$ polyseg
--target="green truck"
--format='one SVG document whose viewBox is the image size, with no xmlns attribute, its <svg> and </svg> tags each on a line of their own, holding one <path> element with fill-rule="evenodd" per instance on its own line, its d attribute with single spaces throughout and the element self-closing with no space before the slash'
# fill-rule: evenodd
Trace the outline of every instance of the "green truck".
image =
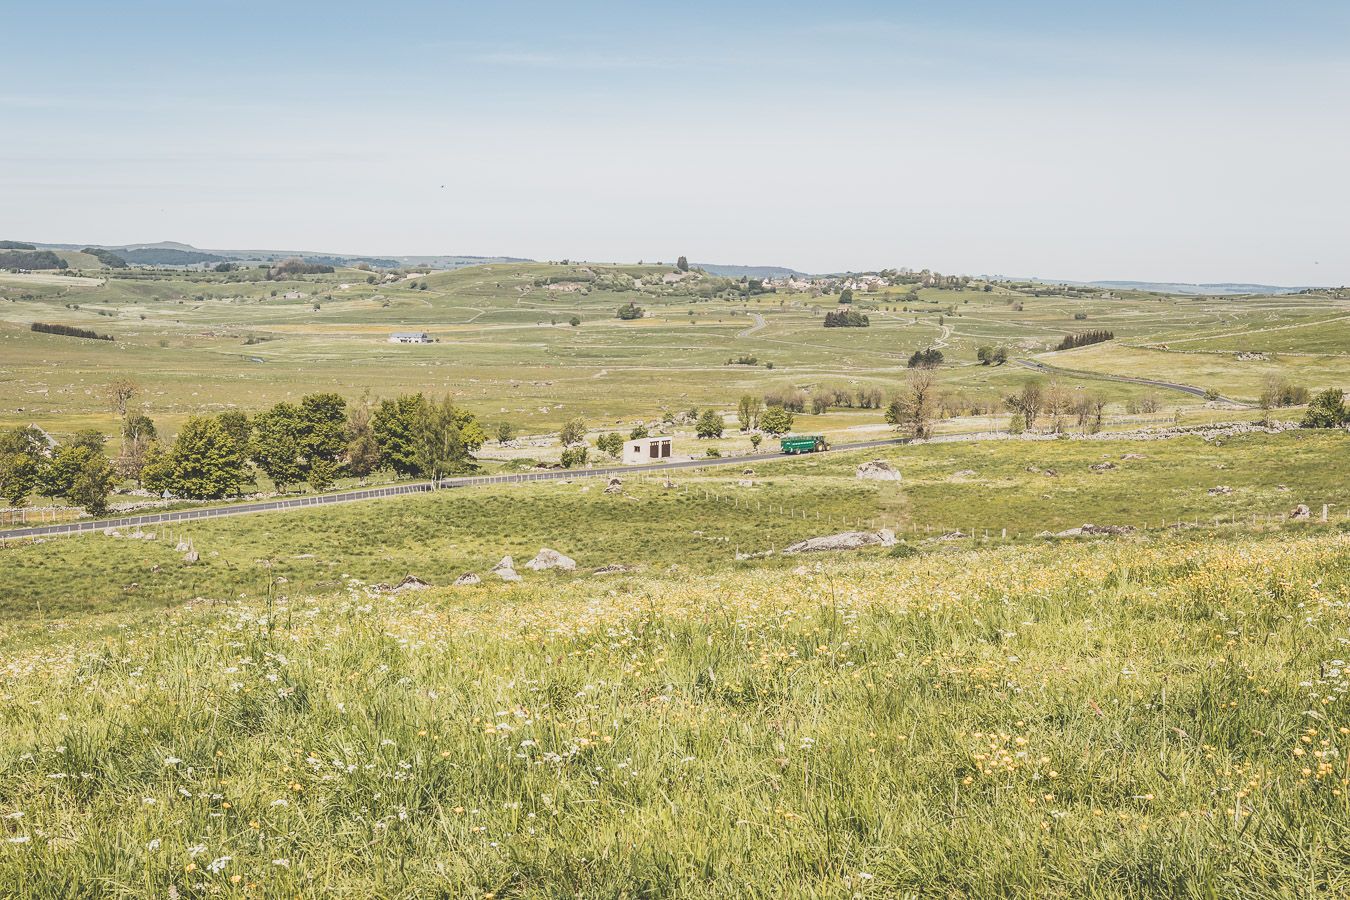
<svg viewBox="0 0 1350 900">
<path fill-rule="evenodd" d="M 829 449 L 829 445 L 823 436 L 816 435 L 812 436 L 792 436 L 780 438 L 781 452 L 785 454 L 795 454 L 815 452 Z"/>
</svg>

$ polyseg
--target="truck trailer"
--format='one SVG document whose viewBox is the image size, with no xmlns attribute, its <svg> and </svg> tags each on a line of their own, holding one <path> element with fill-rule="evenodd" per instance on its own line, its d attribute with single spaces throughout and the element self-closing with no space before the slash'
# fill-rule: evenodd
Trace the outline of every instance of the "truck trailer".
<svg viewBox="0 0 1350 900">
<path fill-rule="evenodd" d="M 785 454 L 796 454 L 823 451 L 829 449 L 829 445 L 823 436 L 817 435 L 795 436 L 784 437 L 780 439 L 781 452 Z"/>
</svg>

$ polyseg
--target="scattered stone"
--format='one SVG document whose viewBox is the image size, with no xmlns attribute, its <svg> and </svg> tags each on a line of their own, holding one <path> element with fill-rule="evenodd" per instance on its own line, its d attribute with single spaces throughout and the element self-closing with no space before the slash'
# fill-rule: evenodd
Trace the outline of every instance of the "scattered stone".
<svg viewBox="0 0 1350 900">
<path fill-rule="evenodd" d="M 674 489 L 676 486 L 674 482 L 670 479 L 666 479 L 663 483 L 663 489 L 669 490 Z"/>
<path fill-rule="evenodd" d="M 1096 472 L 1102 472 L 1116 469 L 1117 465 L 1112 462 L 1103 462 L 1101 463 L 1093 464 L 1089 466 L 1090 470 Z"/>
<path fill-rule="evenodd" d="M 1048 477 L 1058 477 L 1060 473 L 1053 469 L 1046 469 L 1042 474 Z"/>
<path fill-rule="evenodd" d="M 746 488 L 753 487 L 755 483 L 752 479 L 741 479 L 736 483 L 740 487 L 744 487 Z"/>
<path fill-rule="evenodd" d="M 392 593 L 397 593 L 405 591 L 410 591 L 423 590 L 431 585 L 413 574 L 409 574 L 392 589 Z"/>
<path fill-rule="evenodd" d="M 856 470 L 855 477 L 859 479 L 901 481 L 901 473 L 884 460 L 873 460 L 859 465 Z"/>
<path fill-rule="evenodd" d="M 622 564 L 611 564 L 602 566 L 593 570 L 592 574 L 599 575 L 628 573 L 634 571 L 634 567 Z"/>
<path fill-rule="evenodd" d="M 1311 518 L 1311 512 L 1309 508 L 1306 504 L 1297 504 L 1291 511 L 1289 515 L 1289 519 L 1294 520 L 1305 520 Z"/>
<path fill-rule="evenodd" d="M 936 540 L 943 541 L 951 541 L 967 539 L 971 536 L 958 529 L 944 534 L 937 537 Z"/>
<path fill-rule="evenodd" d="M 1126 453 L 1121 458 L 1126 461 L 1143 460 L 1147 458 L 1145 455 L 1136 453 Z"/>
<path fill-rule="evenodd" d="M 197 551 L 193 550 L 188 550 L 184 556 L 184 562 L 189 564 L 196 563 L 199 559 L 199 555 Z"/>
<path fill-rule="evenodd" d="M 508 555 L 504 557 L 498 564 L 491 569 L 490 574 L 496 574 L 501 580 L 511 582 L 522 580 L 521 576 L 515 571 L 512 557 Z"/>
<path fill-rule="evenodd" d="M 977 474 L 976 470 L 964 469 L 954 473 L 954 477 L 959 477 L 964 478 L 975 477 Z"/>
<path fill-rule="evenodd" d="M 573 571 L 576 567 L 575 560 L 549 548 L 541 548 L 537 555 L 525 565 L 531 571 L 540 571 L 557 568 L 566 571 Z"/>
<path fill-rule="evenodd" d="M 865 532 L 857 531 L 813 538 L 798 542 L 784 549 L 782 554 L 789 555 L 810 552 L 850 550 L 868 546 L 892 546 L 897 542 L 894 533 L 886 528 L 876 532 Z M 751 558 L 748 555 L 740 558 Z"/>
<path fill-rule="evenodd" d="M 1266 361 L 1268 358 L 1266 354 L 1261 352 L 1238 352 L 1235 356 L 1236 361 Z"/>
<path fill-rule="evenodd" d="M 623 491 L 622 482 L 620 478 L 616 477 L 611 477 L 608 482 L 607 486 L 604 491 L 604 493 L 609 494 L 622 493 Z"/>
<path fill-rule="evenodd" d="M 740 473 L 744 476 L 753 476 L 755 473 L 752 468 L 746 468 Z"/>
<path fill-rule="evenodd" d="M 1111 525 L 1101 526 L 1090 524 L 1085 524 L 1077 528 L 1072 528 L 1056 533 L 1050 536 L 1061 538 L 1088 536 L 1110 535 L 1115 536 L 1134 534 L 1135 528 L 1127 525 L 1115 526 Z"/>
<path fill-rule="evenodd" d="M 187 541 L 179 540 L 177 543 L 175 548 L 176 552 L 186 552 L 192 548 Z"/>
<path fill-rule="evenodd" d="M 104 535 L 111 537 L 118 538 L 122 537 L 121 533 L 116 528 L 108 527 L 103 530 Z"/>
<path fill-rule="evenodd" d="M 452 583 L 456 586 L 467 586 L 479 584 L 482 580 L 477 574 L 470 572 L 460 576 Z"/>
<path fill-rule="evenodd" d="M 1233 493 L 1233 488 L 1226 485 L 1220 485 L 1207 490 L 1208 495 L 1213 496 L 1228 495 Z"/>
</svg>

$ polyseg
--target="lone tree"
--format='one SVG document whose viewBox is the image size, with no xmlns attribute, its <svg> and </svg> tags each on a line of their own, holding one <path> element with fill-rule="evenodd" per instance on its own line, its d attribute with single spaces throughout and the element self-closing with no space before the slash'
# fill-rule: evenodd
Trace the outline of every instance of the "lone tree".
<svg viewBox="0 0 1350 900">
<path fill-rule="evenodd" d="M 345 455 L 347 472 L 360 479 L 363 484 L 369 476 L 383 466 L 383 457 L 371 423 L 371 413 L 369 405 L 363 397 L 362 402 L 353 405 L 348 413 L 345 432 L 346 442 Z"/>
<path fill-rule="evenodd" d="M 677 260 L 676 266 L 681 272 L 689 272 L 689 264 L 685 256 L 681 255 Z"/>
<path fill-rule="evenodd" d="M 580 444 L 585 441 L 586 425 L 582 418 L 578 417 L 565 422 L 560 431 L 560 440 L 564 447 Z"/>
<path fill-rule="evenodd" d="M 598 450 L 605 453 L 612 458 L 618 458 L 622 452 L 624 443 L 623 436 L 616 432 L 608 432 L 597 437 L 595 441 L 595 445 Z"/>
<path fill-rule="evenodd" d="M 926 438 L 932 434 L 932 423 L 936 409 L 936 379 L 931 369 L 910 369 L 905 390 L 889 404 L 885 413 L 885 421 L 913 438 Z"/>
<path fill-rule="evenodd" d="M 1033 380 L 1025 384 L 1020 393 L 1005 398 L 1005 405 L 1013 412 L 1021 417 L 1021 425 L 1028 430 L 1033 429 L 1045 402 L 1044 389 L 1040 381 Z"/>
<path fill-rule="evenodd" d="M 747 431 L 755 427 L 758 417 L 764 405 L 758 396 L 747 394 L 740 397 L 737 411 L 738 423 L 742 432 Z"/>
<path fill-rule="evenodd" d="M 645 311 L 632 302 L 618 308 L 617 317 L 621 320 L 635 320 L 641 318 L 645 315 Z"/>
<path fill-rule="evenodd" d="M 1310 402 L 1301 423 L 1303 428 L 1334 428 L 1350 423 L 1350 408 L 1346 408 L 1344 391 L 1337 388 L 1331 388 L 1317 394 Z"/>
<path fill-rule="evenodd" d="M 135 381 L 128 378 L 120 378 L 109 384 L 106 389 L 106 394 L 110 407 L 120 416 L 125 416 L 131 399 L 139 392 L 139 388 Z"/>
<path fill-rule="evenodd" d="M 793 413 L 781 406 L 769 406 L 759 417 L 759 426 L 761 430 L 776 437 L 787 433 L 792 430 L 794 419 Z"/>
<path fill-rule="evenodd" d="M 698 438 L 721 438 L 725 428 L 724 418 L 714 409 L 710 408 L 703 411 L 696 422 L 696 433 Z"/>
</svg>

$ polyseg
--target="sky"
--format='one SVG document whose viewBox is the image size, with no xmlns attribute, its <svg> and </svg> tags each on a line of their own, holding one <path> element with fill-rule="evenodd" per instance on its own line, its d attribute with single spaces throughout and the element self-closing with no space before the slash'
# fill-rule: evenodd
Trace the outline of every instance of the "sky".
<svg viewBox="0 0 1350 900">
<path fill-rule="evenodd" d="M 602 261 L 669 260 L 788 266 L 815 273 L 896 267 L 1023 277 L 1324 285 L 1350 282 L 1350 2 L 1210 2 L 1206 0 L 861 2 L 404 2 L 66 2 L 58 9 L 0 0 L 7 33 L 0 59 L 0 239 L 111 244 L 173 240 L 213 249 L 286 249 L 368 254 L 471 254 Z"/>
</svg>

